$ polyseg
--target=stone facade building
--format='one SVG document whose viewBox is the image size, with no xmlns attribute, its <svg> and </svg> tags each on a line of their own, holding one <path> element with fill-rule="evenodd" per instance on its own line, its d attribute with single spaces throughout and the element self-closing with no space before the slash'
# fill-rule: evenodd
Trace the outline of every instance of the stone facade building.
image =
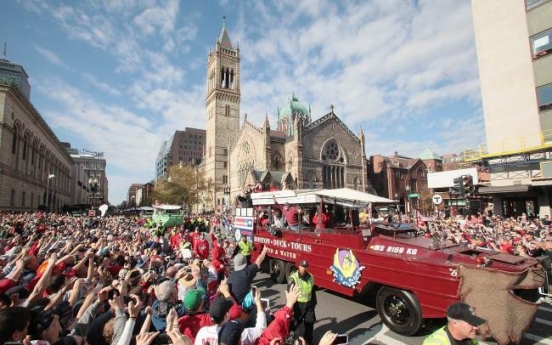
<svg viewBox="0 0 552 345">
<path fill-rule="evenodd" d="M 272 129 L 267 115 L 260 128 L 249 121 L 246 114 L 240 127 L 240 50 L 232 45 L 225 25 L 216 43 L 215 50 L 209 54 L 207 72 L 207 126 L 206 149 L 203 167 L 206 176 L 213 184 L 212 210 L 225 210 L 229 202 L 249 188 L 257 185 L 266 190 L 271 188 L 286 189 L 339 188 L 345 187 L 372 192 L 367 176 L 364 135 L 362 131 L 356 136 L 335 114 L 333 106 L 330 112 L 312 122 L 310 109 L 301 103 L 295 95 L 279 110 L 275 129 Z"/>
<path fill-rule="evenodd" d="M 60 210 L 65 205 L 71 205 L 73 159 L 61 144 L 55 134 L 27 98 L 14 86 L 10 83 L 0 82 L 0 210 L 19 210 L 23 211 L 34 210 L 49 203 L 50 210 Z M 47 190 L 49 195 L 47 199 Z"/>
</svg>

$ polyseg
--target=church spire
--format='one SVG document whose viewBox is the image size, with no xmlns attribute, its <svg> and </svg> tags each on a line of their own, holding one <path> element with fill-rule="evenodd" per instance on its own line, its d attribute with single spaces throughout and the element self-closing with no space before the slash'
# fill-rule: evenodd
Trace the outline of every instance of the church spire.
<svg viewBox="0 0 552 345">
<path fill-rule="evenodd" d="M 217 42 L 220 46 L 222 48 L 234 51 L 234 49 L 230 39 L 229 36 L 228 32 L 226 28 L 226 18 L 227 17 L 223 16 L 222 29 L 218 39 Z"/>
<path fill-rule="evenodd" d="M 264 128 L 266 129 L 270 129 L 269 118 L 268 120 L 268 115 L 266 112 L 265 117 L 265 119 L 263 125 Z"/>
</svg>

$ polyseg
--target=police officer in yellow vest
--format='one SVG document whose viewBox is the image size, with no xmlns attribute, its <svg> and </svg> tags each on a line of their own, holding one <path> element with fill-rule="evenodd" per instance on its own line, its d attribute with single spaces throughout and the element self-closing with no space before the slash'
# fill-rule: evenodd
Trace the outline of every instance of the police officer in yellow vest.
<svg viewBox="0 0 552 345">
<path fill-rule="evenodd" d="M 238 253 L 243 255 L 246 257 L 247 265 L 251 265 L 251 254 L 253 250 L 253 246 L 251 241 L 249 241 L 248 236 L 242 234 L 241 238 L 236 247 L 232 256 L 234 257 L 234 256 L 238 254 Z"/>
<path fill-rule="evenodd" d="M 315 309 L 317 302 L 314 284 L 314 279 L 312 275 L 308 273 L 308 263 L 306 260 L 302 260 L 299 265 L 298 270 L 291 274 L 288 280 L 288 290 L 293 285 L 297 285 L 299 288 L 299 297 L 293 308 L 293 317 L 290 329 L 293 332 L 296 339 L 300 336 L 304 338 L 307 344 L 313 344 L 313 329 L 316 318 L 315 313 Z"/>
<path fill-rule="evenodd" d="M 466 303 L 458 302 L 451 305 L 447 310 L 447 325 L 439 329 L 424 340 L 423 345 L 477 345 L 479 344 L 476 338 L 479 328 L 482 325 L 486 322 L 483 318 L 476 316 L 473 308 Z"/>
</svg>

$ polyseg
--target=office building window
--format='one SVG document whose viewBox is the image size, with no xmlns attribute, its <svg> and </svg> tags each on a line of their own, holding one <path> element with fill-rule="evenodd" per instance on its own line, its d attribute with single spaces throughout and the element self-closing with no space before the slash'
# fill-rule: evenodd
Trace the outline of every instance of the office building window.
<svg viewBox="0 0 552 345">
<path fill-rule="evenodd" d="M 541 57 L 552 53 L 552 28 L 545 31 L 535 35 L 531 37 L 531 43 L 533 58 L 537 59 Z"/>
<path fill-rule="evenodd" d="M 14 206 L 15 203 L 15 199 L 16 191 L 12 189 L 11 191 L 10 198 L 10 206 Z"/>
<path fill-rule="evenodd" d="M 23 207 L 27 206 L 25 205 L 26 201 L 26 192 L 23 191 L 22 193 L 21 206 Z"/>
<path fill-rule="evenodd" d="M 548 84 L 537 88 L 537 93 L 540 111 L 543 111 L 552 109 L 552 84 Z"/>
</svg>

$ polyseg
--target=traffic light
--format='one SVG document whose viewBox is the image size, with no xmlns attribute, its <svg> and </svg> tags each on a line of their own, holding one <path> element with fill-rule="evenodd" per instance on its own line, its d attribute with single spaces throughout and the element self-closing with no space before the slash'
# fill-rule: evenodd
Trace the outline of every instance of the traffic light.
<svg viewBox="0 0 552 345">
<path fill-rule="evenodd" d="M 456 196 L 463 199 L 464 195 L 463 180 L 462 176 L 460 177 L 454 178 L 453 181 L 454 184 L 450 191 L 451 195 Z"/>
<path fill-rule="evenodd" d="M 463 175 L 462 178 L 463 185 L 462 186 L 463 191 L 465 196 L 470 196 L 472 195 L 474 190 L 473 179 L 472 175 Z"/>
</svg>

